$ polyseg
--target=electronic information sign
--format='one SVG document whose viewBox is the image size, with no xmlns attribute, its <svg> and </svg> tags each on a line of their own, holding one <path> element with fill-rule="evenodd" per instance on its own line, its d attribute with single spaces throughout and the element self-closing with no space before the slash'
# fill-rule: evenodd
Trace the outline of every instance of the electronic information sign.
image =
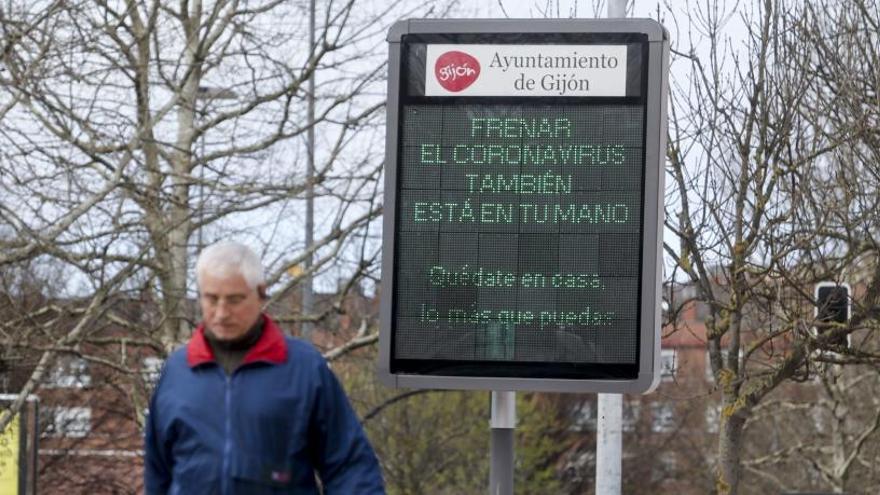
<svg viewBox="0 0 880 495">
<path fill-rule="evenodd" d="M 629 19 L 594 20 L 408 20 L 391 28 L 380 353 L 379 374 L 388 385 L 408 387 L 587 392 L 646 392 L 656 385 L 658 375 L 660 252 L 668 58 L 668 40 L 664 29 L 654 21 Z"/>
</svg>

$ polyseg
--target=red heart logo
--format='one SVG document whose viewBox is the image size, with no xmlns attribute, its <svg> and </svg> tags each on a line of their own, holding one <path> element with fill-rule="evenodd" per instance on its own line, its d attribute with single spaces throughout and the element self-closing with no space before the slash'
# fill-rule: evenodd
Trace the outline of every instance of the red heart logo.
<svg viewBox="0 0 880 495">
<path fill-rule="evenodd" d="M 477 60 L 472 56 L 466 53 L 458 51 L 450 51 L 439 56 L 435 64 L 435 76 L 439 84 L 448 91 L 453 92 L 458 92 L 465 89 L 475 82 L 480 73 L 480 66 Z"/>
</svg>

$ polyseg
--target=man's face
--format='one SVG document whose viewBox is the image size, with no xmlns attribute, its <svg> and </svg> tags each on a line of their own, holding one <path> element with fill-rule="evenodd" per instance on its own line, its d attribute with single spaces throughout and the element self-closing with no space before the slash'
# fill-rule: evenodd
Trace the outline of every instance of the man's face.
<svg viewBox="0 0 880 495">
<path fill-rule="evenodd" d="M 200 303 L 206 326 L 218 340 L 232 340 L 243 336 L 257 321 L 261 313 L 262 302 L 257 288 L 251 288 L 240 274 L 229 276 L 216 276 L 204 273 L 199 279 L 200 297 Z"/>
</svg>

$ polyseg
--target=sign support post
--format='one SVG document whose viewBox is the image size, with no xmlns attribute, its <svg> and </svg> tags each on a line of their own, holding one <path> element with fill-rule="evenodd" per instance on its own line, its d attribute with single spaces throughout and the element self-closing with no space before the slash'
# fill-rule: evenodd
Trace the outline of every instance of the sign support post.
<svg viewBox="0 0 880 495">
<path fill-rule="evenodd" d="M 622 394 L 599 393 L 598 399 L 597 437 L 596 458 L 596 495 L 619 495 L 621 491 L 622 467 Z"/>
<path fill-rule="evenodd" d="M 515 392 L 503 391 L 491 391 L 490 469 L 490 478 L 489 491 L 490 495 L 512 495 L 514 483 L 514 434 L 516 419 L 516 413 Z"/>
</svg>

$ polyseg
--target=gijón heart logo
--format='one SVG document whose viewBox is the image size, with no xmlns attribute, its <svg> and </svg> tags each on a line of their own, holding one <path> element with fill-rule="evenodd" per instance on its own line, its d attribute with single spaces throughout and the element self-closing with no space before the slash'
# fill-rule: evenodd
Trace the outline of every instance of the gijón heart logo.
<svg viewBox="0 0 880 495">
<path fill-rule="evenodd" d="M 465 89 L 474 83 L 480 74 L 480 64 L 474 57 L 466 53 L 458 51 L 449 51 L 439 56 L 436 61 L 434 70 L 438 83 L 449 92 L 459 92 Z"/>
</svg>

